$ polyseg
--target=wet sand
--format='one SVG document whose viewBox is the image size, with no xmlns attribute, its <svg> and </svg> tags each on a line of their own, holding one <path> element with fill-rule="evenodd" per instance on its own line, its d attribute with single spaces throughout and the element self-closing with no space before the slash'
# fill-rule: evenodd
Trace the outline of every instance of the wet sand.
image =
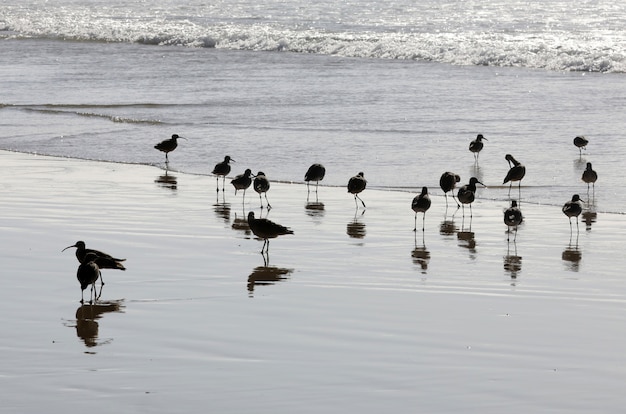
<svg viewBox="0 0 626 414">
<path fill-rule="evenodd" d="M 319 187 L 319 203 L 308 203 L 305 185 L 273 183 L 267 197 L 273 207 L 268 218 L 292 228 L 296 233 L 270 241 L 268 264 L 260 252 L 262 242 L 253 238 L 244 221 L 248 210 L 260 214 L 258 195 L 249 189 L 245 206 L 227 182 L 227 193 L 216 197 L 214 177 L 186 175 L 146 166 L 104 163 L 0 152 L 2 261 L 0 298 L 3 302 L 1 347 L 4 361 L 0 381 L 3 406 L 7 412 L 63 411 L 168 413 L 175 412 L 279 413 L 412 412 L 617 412 L 626 402 L 621 386 L 626 378 L 626 290 L 622 247 L 626 217 L 599 213 L 571 239 L 567 220 L 558 207 L 521 203 L 525 218 L 515 241 L 508 242 L 502 216 L 506 203 L 479 199 L 474 203 L 472 220 L 446 208 L 440 189 L 433 189 L 433 205 L 427 214 L 425 234 L 413 232 L 412 193 L 365 190 L 361 196 L 369 208 L 355 212 L 354 199 L 342 188 Z M 60 251 L 78 240 L 126 260 L 127 271 L 103 270 L 105 285 L 97 304 L 81 306 L 74 250 Z"/>
</svg>

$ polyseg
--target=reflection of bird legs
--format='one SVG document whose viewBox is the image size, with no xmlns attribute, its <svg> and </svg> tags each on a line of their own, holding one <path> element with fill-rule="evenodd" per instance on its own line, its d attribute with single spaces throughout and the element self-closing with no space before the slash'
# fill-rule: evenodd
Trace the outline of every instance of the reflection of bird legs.
<svg viewBox="0 0 626 414">
<path fill-rule="evenodd" d="M 265 267 L 269 266 L 269 253 L 267 250 L 264 254 L 263 250 L 261 253 L 263 257 Z"/>
</svg>

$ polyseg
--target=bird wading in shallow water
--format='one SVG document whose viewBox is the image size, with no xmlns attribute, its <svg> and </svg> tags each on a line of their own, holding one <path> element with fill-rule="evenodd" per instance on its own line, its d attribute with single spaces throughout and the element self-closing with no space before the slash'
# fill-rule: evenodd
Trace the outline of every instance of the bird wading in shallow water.
<svg viewBox="0 0 626 414">
<path fill-rule="evenodd" d="M 516 200 L 511 200 L 511 205 L 504 213 L 504 222 L 508 228 L 507 237 L 507 241 L 509 241 L 509 237 L 511 230 L 512 226 L 515 230 L 515 235 L 514 240 L 516 240 L 517 228 L 521 223 L 523 219 L 522 213 L 520 209 L 518 208 Z"/>
<path fill-rule="evenodd" d="M 464 214 L 464 205 L 469 203 L 470 211 L 470 217 L 472 217 L 472 209 L 471 205 L 475 199 L 476 184 L 480 184 L 484 186 L 484 184 L 479 181 L 476 177 L 471 177 L 469 183 L 461 187 L 457 193 L 457 197 L 463 208 L 463 216 Z"/>
<path fill-rule="evenodd" d="M 126 269 L 122 262 L 126 260 L 113 257 L 106 253 L 92 249 L 87 249 L 84 241 L 77 241 L 75 244 L 67 247 L 62 250 L 63 251 L 73 247 L 76 247 L 75 255 L 80 264 L 84 263 L 88 254 L 92 254 L 96 256 L 93 260 L 99 269 L 116 269 L 125 271 Z M 104 285 L 101 275 L 100 274 L 101 284 Z"/>
<path fill-rule="evenodd" d="M 592 164 L 589 162 L 587 162 L 585 171 L 583 173 L 581 178 L 586 184 L 587 182 L 588 190 L 589 193 L 589 184 L 593 184 L 593 192 L 595 195 L 595 183 L 597 180 L 598 176 L 596 172 L 592 168 Z"/>
<path fill-rule="evenodd" d="M 585 137 L 581 135 L 582 136 L 577 136 L 573 139 L 573 143 L 579 150 L 579 156 L 582 156 L 582 149 L 586 149 L 586 147 L 589 141 Z"/>
<path fill-rule="evenodd" d="M 469 145 L 469 151 L 473 153 L 474 154 L 475 162 L 477 162 L 480 151 L 483 149 L 484 145 L 482 141 L 483 140 L 487 140 L 482 134 L 478 134 L 475 140 L 471 141 Z"/>
<path fill-rule="evenodd" d="M 235 189 L 235 196 L 238 190 L 243 190 L 243 199 L 245 203 L 245 193 L 247 188 L 249 188 L 252 183 L 252 173 L 250 169 L 246 169 L 244 173 L 236 176 L 231 182 Z"/>
<path fill-rule="evenodd" d="M 81 299 L 80 303 L 84 303 L 84 290 L 91 284 L 90 303 L 92 303 L 91 297 L 94 297 L 94 303 L 97 299 L 95 296 L 95 284 L 100 276 L 100 270 L 98 266 L 95 262 L 97 255 L 92 252 L 86 254 L 83 262 L 79 266 L 77 272 L 77 278 L 81 286 Z"/>
<path fill-rule="evenodd" d="M 323 180 L 326 171 L 324 165 L 317 163 L 311 165 L 305 174 L 304 180 L 307 184 L 307 195 L 310 192 L 309 185 L 312 180 L 316 182 L 315 190 L 317 194 L 319 181 Z"/>
<path fill-rule="evenodd" d="M 524 178 L 526 170 L 525 171 L 525 166 L 520 163 L 510 154 L 506 154 L 505 158 L 509 164 L 510 168 L 507 174 L 504 179 L 503 184 L 510 183 L 509 188 L 509 197 L 513 181 L 518 181 L 518 192 L 521 199 L 521 180 Z"/>
<path fill-rule="evenodd" d="M 452 191 L 452 196 L 457 205 L 458 209 L 460 205 L 456 199 L 453 191 L 456 185 L 456 183 L 460 182 L 460 176 L 451 172 L 444 172 L 440 178 L 440 186 L 445 195 L 446 203 L 446 208 L 448 207 L 447 192 Z"/>
<path fill-rule="evenodd" d="M 231 161 L 236 162 L 229 156 L 225 156 L 223 161 L 215 165 L 214 170 L 213 168 L 212 174 L 216 175 L 217 183 L 217 192 L 219 192 L 219 179 L 220 175 L 223 179 L 223 183 L 222 190 L 223 192 L 224 190 L 225 177 L 230 173 L 231 169 L 229 162 Z"/>
<path fill-rule="evenodd" d="M 289 228 L 264 218 L 255 218 L 254 212 L 250 211 L 248 214 L 248 224 L 252 232 L 259 238 L 265 240 L 261 252 L 262 253 L 266 252 L 269 248 L 269 239 L 277 237 L 281 235 L 293 234 L 293 231 Z"/>
<path fill-rule="evenodd" d="M 415 225 L 413 231 L 417 231 L 417 225 L 416 227 L 417 219 L 417 215 L 419 212 L 423 213 L 423 221 L 422 232 L 425 228 L 425 217 L 426 211 L 431 207 L 431 201 L 429 196 L 427 187 L 423 187 L 421 193 L 413 198 L 411 206 L 412 209 L 415 213 Z"/>
<path fill-rule="evenodd" d="M 166 159 L 166 163 L 170 162 L 168 158 L 168 153 L 173 151 L 178 147 L 177 139 L 187 139 L 176 134 L 173 134 L 171 138 L 163 141 L 155 145 L 154 148 L 161 151 L 165 153 Z"/>
<path fill-rule="evenodd" d="M 263 172 L 259 171 L 255 177 L 253 183 L 253 187 L 255 191 L 259 194 L 261 205 L 261 209 L 263 209 L 263 204 L 261 196 L 264 193 L 266 201 L 268 210 L 272 208 L 267 198 L 267 193 L 270 188 L 270 183 L 269 181 Z"/>
<path fill-rule="evenodd" d="M 357 175 L 350 178 L 347 187 L 349 193 L 354 194 L 355 203 L 358 210 L 358 206 L 357 199 L 361 202 L 364 208 L 366 208 L 365 204 L 361 198 L 357 195 L 361 192 L 366 188 L 367 182 L 364 177 L 364 173 L 360 171 Z"/>
<path fill-rule="evenodd" d="M 577 232 L 579 232 L 578 217 L 582 212 L 583 209 L 581 200 L 578 194 L 574 194 L 571 200 L 565 203 L 562 209 L 563 213 L 568 217 L 570 225 L 570 232 L 572 232 L 572 227 L 571 218 L 574 217 L 576 218 Z"/>
</svg>

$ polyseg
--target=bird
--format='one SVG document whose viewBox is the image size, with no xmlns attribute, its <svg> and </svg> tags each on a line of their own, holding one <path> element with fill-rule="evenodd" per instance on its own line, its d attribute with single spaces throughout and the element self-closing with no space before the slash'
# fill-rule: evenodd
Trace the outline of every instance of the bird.
<svg viewBox="0 0 626 414">
<path fill-rule="evenodd" d="M 245 192 L 247 188 L 249 188 L 252 183 L 252 173 L 250 169 L 246 169 L 244 173 L 236 176 L 231 182 L 235 189 L 235 196 L 238 190 L 243 190 L 244 192 L 243 198 L 245 202 Z"/>
<path fill-rule="evenodd" d="M 589 162 L 587 162 L 585 171 L 583 172 L 582 177 L 582 181 L 584 181 L 588 186 L 588 193 L 589 191 L 589 183 L 593 184 L 593 189 L 595 193 L 595 181 L 596 183 L 598 177 L 596 172 L 592 168 L 592 164 Z"/>
<path fill-rule="evenodd" d="M 267 198 L 267 192 L 270 188 L 270 183 L 269 181 L 263 172 L 259 171 L 255 177 L 253 183 L 253 187 L 255 191 L 259 194 L 261 205 L 261 209 L 263 209 L 263 205 L 261 195 L 264 192 L 267 204 L 268 211 L 271 207 Z"/>
<path fill-rule="evenodd" d="M 422 187 L 421 193 L 413 198 L 411 206 L 412 210 L 415 212 L 415 226 L 413 231 L 417 231 L 416 223 L 417 221 L 417 213 L 419 212 L 423 213 L 423 224 L 422 231 L 424 231 L 425 225 L 425 217 L 426 211 L 430 208 L 431 204 L 430 198 L 428 194 L 428 187 Z"/>
<path fill-rule="evenodd" d="M 85 256 L 84 261 L 79 266 L 77 272 L 77 278 L 81 286 L 81 303 L 84 303 L 84 290 L 91 284 L 90 304 L 91 302 L 91 296 L 94 295 L 95 285 L 96 282 L 100 276 L 100 269 L 96 262 L 98 256 L 92 252 L 88 252 Z M 93 297 L 95 301 L 97 298 Z"/>
<path fill-rule="evenodd" d="M 269 239 L 277 237 L 281 235 L 294 234 L 294 232 L 289 228 L 264 218 L 255 218 L 254 212 L 250 211 L 248 214 L 248 224 L 252 233 L 259 238 L 265 240 L 261 252 L 262 253 L 269 248 Z"/>
<path fill-rule="evenodd" d="M 108 254 L 94 249 L 87 249 L 84 241 L 77 241 L 75 244 L 67 247 L 61 251 L 64 251 L 72 247 L 76 247 L 76 251 L 75 254 L 77 259 L 81 264 L 85 263 L 87 255 L 92 254 L 96 256 L 94 260 L 99 269 L 118 269 L 123 271 L 127 270 L 121 262 L 125 261 L 126 259 L 115 258 Z M 104 285 L 101 275 L 100 274 L 101 284 Z"/>
<path fill-rule="evenodd" d="M 475 140 L 471 141 L 469 145 L 469 149 L 474 155 L 476 163 L 478 160 L 479 152 L 483 149 L 484 145 L 482 141 L 483 140 L 487 140 L 482 134 L 478 134 Z"/>
<path fill-rule="evenodd" d="M 476 177 L 471 177 L 469 183 L 463 186 L 458 190 L 457 197 L 459 201 L 463 207 L 463 214 L 464 212 L 464 204 L 469 204 L 470 208 L 470 218 L 472 215 L 471 203 L 475 200 L 476 184 L 480 184 L 484 186 L 484 184 L 479 181 Z"/>
<path fill-rule="evenodd" d="M 217 183 L 217 192 L 219 192 L 219 177 L 222 176 L 223 178 L 223 182 L 222 191 L 224 191 L 224 184 L 226 175 L 230 174 L 231 168 L 229 162 L 231 161 L 236 162 L 231 157 L 227 155 L 222 162 L 216 164 L 212 172 L 212 174 L 216 175 Z"/>
<path fill-rule="evenodd" d="M 579 150 L 579 155 L 582 156 L 582 148 L 586 149 L 586 147 L 589 141 L 584 136 L 580 135 L 581 136 L 577 136 L 573 139 L 573 143 Z"/>
<path fill-rule="evenodd" d="M 163 141 L 155 145 L 154 148 L 161 151 L 165 153 L 166 159 L 166 163 L 168 163 L 169 162 L 168 157 L 168 153 L 175 150 L 178 146 L 177 142 L 178 138 L 187 139 L 176 134 L 173 134 L 171 138 Z"/>
<path fill-rule="evenodd" d="M 364 177 L 364 173 L 360 171 L 357 175 L 350 178 L 347 187 L 349 193 L 354 194 L 355 202 L 358 209 L 357 199 L 361 202 L 364 208 L 366 208 L 365 204 L 361 198 L 357 195 L 361 192 L 366 188 L 367 182 Z"/>
<path fill-rule="evenodd" d="M 509 163 L 510 168 L 505 178 L 504 177 L 503 185 L 510 181 L 509 192 L 510 197 L 510 192 L 513 181 L 519 181 L 518 188 L 521 196 L 521 180 L 524 178 L 526 170 L 525 171 L 525 166 L 520 163 L 510 154 L 506 154 L 505 158 Z"/>
<path fill-rule="evenodd" d="M 523 218 L 521 210 L 518 208 L 516 200 L 511 200 L 511 206 L 505 210 L 504 215 L 504 223 L 507 225 L 508 229 L 507 241 L 509 241 L 509 236 L 511 229 L 509 228 L 514 227 L 515 229 L 515 236 L 514 241 L 516 238 L 518 225 L 522 222 Z"/>
<path fill-rule="evenodd" d="M 563 213 L 569 218 L 570 226 L 570 232 L 572 231 L 572 227 L 571 218 L 576 216 L 577 231 L 579 231 L 578 220 L 578 216 L 582 213 L 582 209 L 583 209 L 581 200 L 578 194 L 574 194 L 571 200 L 565 203 L 562 209 Z"/>
<path fill-rule="evenodd" d="M 313 163 L 309 168 L 305 174 L 304 181 L 307 182 L 307 193 L 308 195 L 310 190 L 309 187 L 310 181 L 316 181 L 316 186 L 315 190 L 317 194 L 319 181 L 323 180 L 326 171 L 324 165 L 317 163 Z"/>
<path fill-rule="evenodd" d="M 460 176 L 451 172 L 444 172 L 440 178 L 440 186 L 443 191 L 446 198 L 446 209 L 448 205 L 447 192 L 452 191 L 452 196 L 454 200 L 457 204 L 457 208 L 461 207 L 456 199 L 453 191 L 455 187 L 457 182 L 460 182 Z"/>
</svg>

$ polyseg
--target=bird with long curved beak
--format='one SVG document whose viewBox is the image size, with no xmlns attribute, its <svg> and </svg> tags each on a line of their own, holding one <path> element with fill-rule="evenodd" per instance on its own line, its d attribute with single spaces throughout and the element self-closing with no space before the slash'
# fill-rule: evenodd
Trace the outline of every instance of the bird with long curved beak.
<svg viewBox="0 0 626 414">
<path fill-rule="evenodd" d="M 87 249 L 84 241 L 77 241 L 75 244 L 67 247 L 62 250 L 63 251 L 73 247 L 76 247 L 76 258 L 81 264 L 85 263 L 87 255 L 91 254 L 95 255 L 94 263 L 98 266 L 99 269 L 116 269 L 125 271 L 126 269 L 121 262 L 125 261 L 127 259 L 121 259 L 113 257 L 110 255 L 100 251 L 92 249 Z M 100 276 L 101 284 L 104 285 L 101 275 Z"/>
</svg>

